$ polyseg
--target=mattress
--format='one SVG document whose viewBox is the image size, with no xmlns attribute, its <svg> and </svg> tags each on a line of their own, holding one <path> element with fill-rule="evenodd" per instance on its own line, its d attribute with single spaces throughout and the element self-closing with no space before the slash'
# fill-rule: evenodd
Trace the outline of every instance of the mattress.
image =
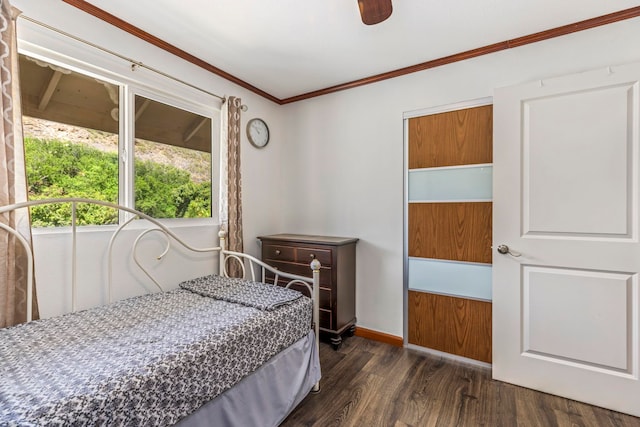
<svg viewBox="0 0 640 427">
<path fill-rule="evenodd" d="M 182 288 L 173 291 L 136 297 L 105 306 L 0 330 L 0 425 L 122 425 L 149 426 L 172 425 L 233 386 L 276 354 L 307 335 L 310 329 L 312 306 L 311 300 L 299 295 L 283 304 L 269 304 L 268 309 L 251 306 L 251 301 L 232 302 L 205 295 L 202 289 L 191 290 Z"/>
<path fill-rule="evenodd" d="M 244 378 L 237 384 L 180 421 L 175 427 L 278 427 L 307 395 L 314 385 L 320 381 L 321 371 L 313 330 L 308 335 L 276 355 L 254 372 Z"/>
</svg>

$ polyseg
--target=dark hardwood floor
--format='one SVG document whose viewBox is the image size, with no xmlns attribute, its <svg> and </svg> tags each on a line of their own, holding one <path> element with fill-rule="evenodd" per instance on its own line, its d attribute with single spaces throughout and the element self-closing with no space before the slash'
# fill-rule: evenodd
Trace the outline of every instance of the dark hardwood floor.
<svg viewBox="0 0 640 427">
<path fill-rule="evenodd" d="M 547 394 L 492 380 L 490 369 L 465 364 L 418 352 L 368 340 L 360 337 L 346 338 L 340 350 L 334 351 L 329 344 L 321 344 L 320 354 L 323 376 L 320 393 L 309 395 L 284 422 L 281 426 L 382 426 L 386 427 L 427 426 L 529 426 L 640 427 L 640 418 L 630 416 Z"/>
</svg>

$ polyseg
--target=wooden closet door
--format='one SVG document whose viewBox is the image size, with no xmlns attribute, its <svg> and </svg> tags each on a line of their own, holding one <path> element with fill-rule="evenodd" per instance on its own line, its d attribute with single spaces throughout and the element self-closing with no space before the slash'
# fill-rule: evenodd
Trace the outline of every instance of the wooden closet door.
<svg viewBox="0 0 640 427">
<path fill-rule="evenodd" d="M 408 119 L 408 196 L 406 237 L 408 256 L 408 342 L 411 344 L 491 363 L 491 308 L 492 162 L 492 105 L 482 105 L 474 107 L 421 116 Z"/>
</svg>

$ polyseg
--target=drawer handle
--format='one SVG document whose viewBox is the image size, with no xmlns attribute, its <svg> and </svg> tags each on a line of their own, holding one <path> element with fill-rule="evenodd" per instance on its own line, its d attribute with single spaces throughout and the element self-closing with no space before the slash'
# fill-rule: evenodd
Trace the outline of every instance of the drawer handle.
<svg viewBox="0 0 640 427">
<path fill-rule="evenodd" d="M 316 255 L 312 253 L 311 252 L 310 257 L 311 259 L 315 259 L 316 257 Z"/>
<path fill-rule="evenodd" d="M 275 253 L 276 255 L 280 255 L 281 253 L 281 251 L 277 249 L 276 248 Z"/>
</svg>

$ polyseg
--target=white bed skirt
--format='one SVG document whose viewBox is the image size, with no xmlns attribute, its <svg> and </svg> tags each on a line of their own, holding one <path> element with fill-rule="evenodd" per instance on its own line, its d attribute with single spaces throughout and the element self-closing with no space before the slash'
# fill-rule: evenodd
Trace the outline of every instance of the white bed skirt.
<svg viewBox="0 0 640 427">
<path fill-rule="evenodd" d="M 313 330 L 308 335 L 276 355 L 256 371 L 242 380 L 233 387 L 201 407 L 197 411 L 180 421 L 176 426 L 185 427 L 208 427 L 212 426 L 223 427 L 261 427 L 278 426 L 303 399 L 320 379 L 321 375 L 319 359 L 316 349 Z"/>
</svg>

